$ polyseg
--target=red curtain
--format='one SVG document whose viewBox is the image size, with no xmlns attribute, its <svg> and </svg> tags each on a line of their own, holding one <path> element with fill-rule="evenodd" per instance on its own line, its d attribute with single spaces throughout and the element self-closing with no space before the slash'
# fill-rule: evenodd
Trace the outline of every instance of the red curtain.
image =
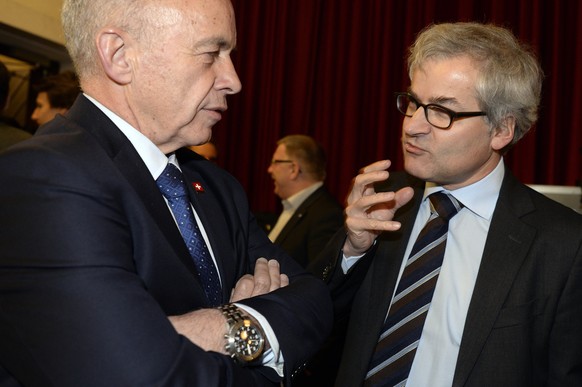
<svg viewBox="0 0 582 387">
<path fill-rule="evenodd" d="M 247 191 L 253 211 L 277 211 L 279 201 L 273 193 L 272 181 L 266 171 L 278 139 L 288 134 L 303 133 L 311 135 L 324 145 L 328 159 L 327 187 L 343 202 L 351 181 L 360 167 L 379 159 L 390 158 L 396 169 L 402 169 L 402 157 L 399 139 L 402 118 L 394 107 L 393 92 L 406 90 L 408 78 L 404 62 L 407 48 L 421 29 L 432 23 L 451 21 L 470 21 L 491 22 L 507 27 L 531 46 L 540 59 L 546 75 L 538 124 L 506 157 L 511 169 L 524 183 L 578 185 L 582 176 L 582 73 L 582 16 L 582 2 L 554 0 L 498 0 L 484 1 L 446 0 L 232 0 L 237 20 L 238 42 L 233 58 L 243 85 L 242 92 L 229 99 L 229 110 L 213 132 L 219 151 L 219 163 L 239 179 Z"/>
</svg>

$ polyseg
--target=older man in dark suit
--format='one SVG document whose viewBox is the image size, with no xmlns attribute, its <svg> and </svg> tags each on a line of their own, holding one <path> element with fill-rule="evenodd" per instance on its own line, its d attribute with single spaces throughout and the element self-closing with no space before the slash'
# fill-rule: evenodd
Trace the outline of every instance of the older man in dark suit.
<svg viewBox="0 0 582 387">
<path fill-rule="evenodd" d="M 582 386 L 582 216 L 521 184 L 504 165 L 503 154 L 527 132 L 536 120 L 543 74 L 535 58 L 504 28 L 474 23 L 432 25 L 419 35 L 409 54 L 410 89 L 396 95 L 396 106 L 403 115 L 402 138 L 406 174 L 388 173 L 388 159 L 369 165 L 357 176 L 348 199 L 346 228 L 328 254 L 332 262 L 326 273 L 333 290 L 340 322 L 349 314 L 346 340 L 336 386 L 515 386 Z"/>
<path fill-rule="evenodd" d="M 48 123 L 29 141 L 18 145 L 0 156 L 0 386 L 279 386 L 282 380 L 288 381 L 322 342 L 331 327 L 331 304 L 326 286 L 304 270 L 261 232 L 248 208 L 246 196 L 235 178 L 183 146 L 205 143 L 227 107 L 226 97 L 239 91 L 241 86 L 229 55 L 237 40 L 233 10 L 229 0 L 146 1 L 64 0 L 63 21 L 68 49 L 78 71 L 83 92 L 67 114 Z"/>
</svg>

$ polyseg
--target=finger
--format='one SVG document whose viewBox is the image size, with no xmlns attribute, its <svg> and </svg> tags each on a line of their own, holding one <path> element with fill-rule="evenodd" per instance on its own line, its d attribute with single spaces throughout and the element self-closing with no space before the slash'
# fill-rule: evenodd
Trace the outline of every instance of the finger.
<svg viewBox="0 0 582 387">
<path fill-rule="evenodd" d="M 264 294 L 269 292 L 270 288 L 271 277 L 270 277 L 268 261 L 264 258 L 260 258 L 255 262 L 254 279 L 254 288 L 252 294 L 254 296 Z"/>
<path fill-rule="evenodd" d="M 287 287 L 285 286 L 289 285 L 289 279 L 287 275 L 285 274 L 280 274 L 280 287 Z"/>
<path fill-rule="evenodd" d="M 414 190 L 410 187 L 404 187 L 395 193 L 395 197 L 396 209 L 397 209 L 408 203 L 413 197 L 414 195 Z"/>
<path fill-rule="evenodd" d="M 395 193 L 390 191 L 388 192 L 380 192 L 365 196 L 350 204 L 346 208 L 346 214 L 349 216 L 353 215 L 356 216 L 367 216 L 368 211 L 372 208 L 382 205 L 382 208 L 390 209 L 395 207 Z"/>
<path fill-rule="evenodd" d="M 254 289 L 254 279 L 252 275 L 246 274 L 239 279 L 236 284 L 234 289 L 232 290 L 231 295 L 230 302 L 235 302 L 251 297 Z"/>
<path fill-rule="evenodd" d="M 388 171 L 384 170 L 378 170 L 376 171 L 372 171 L 360 174 L 355 177 L 354 182 L 354 189 L 357 190 L 362 191 L 368 188 L 373 188 L 373 183 L 386 180 L 389 175 Z"/>
<path fill-rule="evenodd" d="M 348 204 L 358 199 L 363 196 L 375 193 L 374 183 L 386 180 L 389 176 L 389 172 L 385 169 L 391 164 L 387 159 L 386 161 L 373 164 L 362 169 L 360 174 L 355 177 L 352 182 L 352 186 L 348 198 Z M 379 169 L 379 166 L 386 168 Z"/>
<path fill-rule="evenodd" d="M 346 227 L 351 234 L 357 236 L 365 232 L 375 232 L 376 236 L 380 231 L 395 231 L 400 229 L 401 223 L 397 221 L 390 220 L 386 220 L 370 218 L 358 218 L 352 217 L 350 218 L 346 218 Z"/>
<path fill-rule="evenodd" d="M 391 160 L 380 160 L 368 165 L 361 169 L 359 173 L 361 174 L 368 173 L 374 171 L 385 170 L 389 168 L 391 164 Z"/>
<path fill-rule="evenodd" d="M 270 286 L 269 291 L 272 291 L 277 289 L 281 286 L 280 269 L 280 265 L 278 261 L 273 259 L 268 261 L 268 265 L 270 278 Z"/>
</svg>

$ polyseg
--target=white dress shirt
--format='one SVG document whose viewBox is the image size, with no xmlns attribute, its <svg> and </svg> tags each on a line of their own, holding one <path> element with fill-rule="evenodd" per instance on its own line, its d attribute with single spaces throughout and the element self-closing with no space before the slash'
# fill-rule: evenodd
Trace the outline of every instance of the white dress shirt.
<svg viewBox="0 0 582 387">
<path fill-rule="evenodd" d="M 399 278 L 402 274 L 407 259 L 418 235 L 430 216 L 430 205 L 428 195 L 441 190 L 450 193 L 465 207 L 450 220 L 445 255 L 434 294 L 406 386 L 411 387 L 440 387 L 451 386 L 453 378 L 465 321 L 481 261 L 491 220 L 497 201 L 505 170 L 502 159 L 495 169 L 483 179 L 471 185 L 452 191 L 447 191 L 427 183 L 420 208 L 413 228 L 400 271 Z M 342 264 L 345 273 L 357 261 L 358 257 L 344 257 Z"/>
</svg>

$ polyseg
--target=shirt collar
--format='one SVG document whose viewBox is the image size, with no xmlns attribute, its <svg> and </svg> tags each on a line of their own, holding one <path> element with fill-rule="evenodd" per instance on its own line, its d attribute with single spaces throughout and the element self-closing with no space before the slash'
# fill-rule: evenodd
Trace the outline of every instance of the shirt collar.
<svg viewBox="0 0 582 387">
<path fill-rule="evenodd" d="M 309 196 L 323 185 L 323 182 L 320 181 L 315 183 L 284 200 L 282 200 L 282 205 L 285 210 L 296 210 Z"/>
<path fill-rule="evenodd" d="M 176 160 L 175 155 L 171 155 L 170 159 L 148 138 L 116 114 L 95 99 L 88 95 L 84 94 L 87 98 L 101 110 L 119 129 L 129 140 L 145 164 L 153 178 L 157 179 L 161 174 L 165 168 L 169 160 L 179 167 Z"/>
<path fill-rule="evenodd" d="M 426 184 L 423 198 L 423 202 L 431 193 L 442 191 L 449 193 L 453 196 L 467 208 L 477 215 L 487 220 L 491 220 L 499 194 L 505 172 L 503 159 L 502 157 L 494 170 L 482 179 L 468 186 L 451 191 L 447 191 L 443 187 L 428 183 Z"/>
</svg>

